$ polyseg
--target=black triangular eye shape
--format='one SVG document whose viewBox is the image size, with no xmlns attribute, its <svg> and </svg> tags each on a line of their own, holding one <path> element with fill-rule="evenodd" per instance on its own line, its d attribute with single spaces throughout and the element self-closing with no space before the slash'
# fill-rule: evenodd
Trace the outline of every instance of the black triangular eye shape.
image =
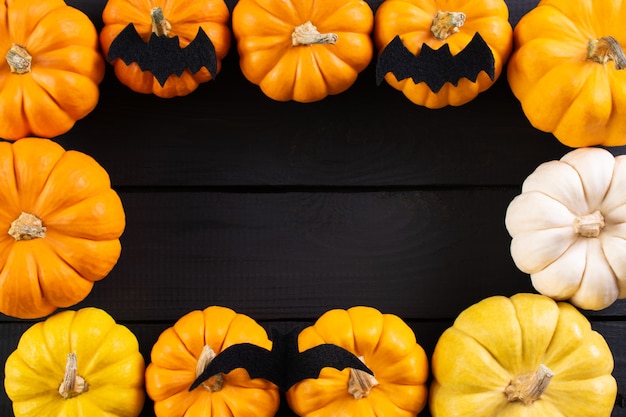
<svg viewBox="0 0 626 417">
<path fill-rule="evenodd" d="M 217 72 L 217 60 L 214 46 L 202 28 L 199 28 L 197 35 L 185 48 L 181 48 L 178 36 L 169 37 L 165 35 L 158 36 L 153 32 L 148 43 L 144 42 L 135 29 L 134 25 L 130 22 L 117 36 L 110 45 L 107 58 L 111 62 L 118 58 L 128 65 L 134 62 L 144 71 L 149 71 L 157 80 L 162 88 L 170 75 L 180 76 L 187 68 L 193 74 L 197 73 L 202 67 L 206 67 L 214 80 Z"/>
<path fill-rule="evenodd" d="M 214 375 L 226 373 L 238 368 L 245 368 L 251 378 L 263 378 L 277 385 L 280 389 L 285 391 L 298 382 L 308 378 L 317 378 L 321 370 L 326 367 L 330 367 L 340 370 L 347 368 L 358 369 L 373 375 L 372 371 L 352 353 L 334 344 L 324 344 L 314 347 L 303 352 L 299 352 L 297 343 L 298 331 L 294 330 L 284 335 L 273 329 L 272 334 L 273 347 L 271 351 L 250 343 L 243 343 L 230 346 L 219 353 L 196 379 L 190 387 L 189 391 L 194 389 Z"/>
</svg>

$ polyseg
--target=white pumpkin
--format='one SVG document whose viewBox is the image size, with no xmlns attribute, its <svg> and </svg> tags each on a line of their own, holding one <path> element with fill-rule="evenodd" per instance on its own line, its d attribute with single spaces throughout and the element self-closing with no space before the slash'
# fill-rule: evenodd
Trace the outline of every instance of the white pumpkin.
<svg viewBox="0 0 626 417">
<path fill-rule="evenodd" d="M 530 274 L 534 288 L 542 294 L 558 300 L 567 300 L 582 309 L 599 310 L 608 307 L 618 299 L 626 297 L 626 155 L 615 156 L 603 148 L 588 147 L 575 149 L 558 160 L 543 163 L 523 182 L 521 194 L 512 200 L 506 211 L 505 225 L 512 238 L 510 250 L 516 266 L 523 272 Z"/>
</svg>

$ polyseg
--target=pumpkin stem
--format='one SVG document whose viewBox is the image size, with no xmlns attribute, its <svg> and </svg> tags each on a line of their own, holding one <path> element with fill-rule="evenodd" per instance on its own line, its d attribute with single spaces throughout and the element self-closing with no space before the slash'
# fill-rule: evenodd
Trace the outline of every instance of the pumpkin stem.
<svg viewBox="0 0 626 417">
<path fill-rule="evenodd" d="M 29 73 L 31 70 L 32 57 L 25 48 L 21 46 L 14 43 L 11 47 L 7 53 L 5 57 L 8 64 L 12 73 L 18 74 L 22 74 Z"/>
<path fill-rule="evenodd" d="M 171 23 L 165 18 L 161 7 L 156 7 L 151 9 L 152 31 L 154 33 L 158 36 L 167 36 L 171 29 Z"/>
<path fill-rule="evenodd" d="M 8 234 L 18 241 L 23 240 L 28 240 L 45 237 L 45 233 L 47 229 L 42 223 L 42 221 L 36 216 L 30 213 L 22 212 L 18 218 L 11 223 Z"/>
<path fill-rule="evenodd" d="M 89 387 L 85 379 L 78 375 L 77 374 L 77 358 L 76 353 L 69 353 L 67 356 L 64 378 L 58 390 L 59 394 L 65 399 L 73 398 L 89 390 Z"/>
<path fill-rule="evenodd" d="M 599 63 L 604 64 L 613 59 L 614 63 L 615 69 L 620 70 L 626 68 L 626 56 L 619 42 L 614 38 L 610 36 L 606 36 L 595 40 L 589 40 L 588 44 L 587 59 Z"/>
<path fill-rule="evenodd" d="M 605 226 L 605 222 L 603 217 L 599 210 L 597 210 L 590 214 L 575 218 L 574 224 L 575 232 L 579 234 L 584 237 L 598 237 L 601 231 Z"/>
<path fill-rule="evenodd" d="M 216 356 L 216 354 L 209 345 L 205 345 L 201 353 L 197 363 L 195 372 L 196 378 L 200 376 L 206 368 Z M 215 392 L 220 390 L 224 383 L 224 377 L 221 373 L 211 377 L 207 380 L 202 383 L 203 388 L 211 392 Z"/>
<path fill-rule="evenodd" d="M 317 29 L 309 20 L 302 25 L 296 26 L 292 34 L 292 46 L 319 44 L 334 44 L 337 42 L 338 36 L 333 33 L 322 34 Z"/>
<path fill-rule="evenodd" d="M 525 405 L 529 405 L 540 398 L 543 393 L 547 388 L 554 374 L 549 368 L 542 364 L 541 364 L 536 372 L 520 375 L 511 380 L 504 392 L 509 402 L 513 402 L 518 401 Z"/>
<path fill-rule="evenodd" d="M 451 35 L 458 32 L 460 27 L 465 23 L 466 15 L 462 12 L 438 11 L 433 19 L 431 27 L 431 33 L 439 40 L 444 41 Z"/>
<path fill-rule="evenodd" d="M 368 373 L 358 369 L 350 368 L 350 374 L 348 384 L 348 392 L 356 399 L 360 399 L 364 398 L 368 396 L 372 388 L 379 384 L 374 376 Z M 360 355 L 359 359 L 364 363 L 364 358 Z"/>
</svg>

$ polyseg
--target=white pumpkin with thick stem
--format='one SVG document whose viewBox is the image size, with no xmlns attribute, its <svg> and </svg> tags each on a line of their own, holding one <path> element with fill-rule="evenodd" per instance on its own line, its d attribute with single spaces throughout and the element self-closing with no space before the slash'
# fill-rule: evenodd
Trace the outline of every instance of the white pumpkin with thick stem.
<svg viewBox="0 0 626 417">
<path fill-rule="evenodd" d="M 591 147 L 575 149 L 560 159 L 543 163 L 524 181 L 521 194 L 515 197 L 507 208 L 505 221 L 506 227 L 512 237 L 511 254 L 516 265 L 521 271 L 530 274 L 533 285 L 537 291 L 558 300 L 569 300 L 581 309 L 598 310 L 608 307 L 618 299 L 626 297 L 626 155 L 615 156 L 606 149 Z"/>
</svg>

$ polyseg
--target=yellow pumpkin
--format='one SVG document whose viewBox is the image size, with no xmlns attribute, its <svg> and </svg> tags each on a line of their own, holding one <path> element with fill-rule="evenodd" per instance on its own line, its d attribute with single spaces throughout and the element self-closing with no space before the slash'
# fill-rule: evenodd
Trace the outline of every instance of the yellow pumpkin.
<svg viewBox="0 0 626 417">
<path fill-rule="evenodd" d="M 589 321 L 571 304 L 555 301 L 547 296 L 521 293 L 511 297 L 495 296 L 487 298 L 469 307 L 458 316 L 451 327 L 444 331 L 437 343 L 432 358 L 433 381 L 431 385 L 429 406 L 433 417 L 458 417 L 467 416 L 496 417 L 553 416 L 610 417 L 616 398 L 617 386 L 613 375 L 613 356 L 604 338 L 591 328 Z"/>
<path fill-rule="evenodd" d="M 327 311 L 313 325 L 302 330 L 298 337 L 299 352 L 327 343 L 333 344 L 345 349 L 361 359 L 374 375 L 348 367 L 341 371 L 331 367 L 323 368 L 317 378 L 309 378 L 295 384 L 285 393 L 288 404 L 295 413 L 302 417 L 345 416 L 373 417 L 377 416 L 394 417 L 413 417 L 425 407 L 427 396 L 428 361 L 424 350 L 416 341 L 415 335 L 408 325 L 394 314 L 383 314 L 373 307 L 357 306 L 346 310 L 336 309 Z"/>
<path fill-rule="evenodd" d="M 277 101 L 313 102 L 347 90 L 356 80 L 358 75 L 370 63 L 373 53 L 373 45 L 370 36 L 373 25 L 373 12 L 368 4 L 361 0 L 337 0 L 322 2 L 311 0 L 286 0 L 282 1 L 266 0 L 239 0 L 233 11 L 232 24 L 240 58 L 240 67 L 245 77 L 254 84 L 259 85 L 264 94 Z"/>
<path fill-rule="evenodd" d="M 4 58 L 0 62 L 0 138 L 15 140 L 31 135 L 53 137 L 69 131 L 78 119 L 82 119 L 96 107 L 99 97 L 99 84 L 105 75 L 104 61 L 98 49 L 98 34 L 93 24 L 83 12 L 66 4 L 63 0 L 4 0 L 0 6 L 0 50 Z"/>
<path fill-rule="evenodd" d="M 13 403 L 13 410 L 16 417 L 49 416 L 136 417 L 142 411 L 145 397 L 144 384 L 144 359 L 140 353 L 136 337 L 128 328 L 115 322 L 109 314 L 100 309 L 88 307 L 75 311 L 68 310 L 54 314 L 44 321 L 34 324 L 21 336 L 17 348 L 6 360 L 4 385 L 7 394 Z"/>
<path fill-rule="evenodd" d="M 276 413 L 279 403 L 279 389 L 272 383 L 263 379 L 251 379 L 245 369 L 239 368 L 228 373 L 215 375 L 193 390 L 188 391 L 192 384 L 216 355 L 230 346 L 241 343 L 251 343 L 271 351 L 272 344 L 263 328 L 251 318 L 225 307 L 211 306 L 202 311 L 198 310 L 193 311 L 180 318 L 173 326 L 167 329 L 160 335 L 151 352 L 151 361 L 146 370 L 146 387 L 148 395 L 154 402 L 156 417 L 271 417 Z"/>
<path fill-rule="evenodd" d="M 626 144 L 626 88 L 626 60 L 622 45 L 626 44 L 626 32 L 624 25 L 626 10 L 621 0 L 595 0 L 591 1 L 555 0 L 543 0 L 519 20 L 514 32 L 515 50 L 510 59 L 507 70 L 507 78 L 512 91 L 519 101 L 526 116 L 532 125 L 539 130 L 552 133 L 560 142 L 571 147 L 582 147 L 598 145 L 619 146 Z"/>
<path fill-rule="evenodd" d="M 0 313 L 20 318 L 38 318 L 49 314 L 59 307 L 69 307 L 83 300 L 91 291 L 95 282 L 104 278 L 116 264 L 121 252 L 120 237 L 125 227 L 125 215 L 119 195 L 112 189 L 108 173 L 91 157 L 78 151 L 66 150 L 52 140 L 36 138 L 24 138 L 14 142 L 0 142 L 0 225 L 4 231 L 0 236 Z"/>
<path fill-rule="evenodd" d="M 472 71 L 471 77 L 454 75 L 436 92 L 424 81 L 416 82 L 410 77 L 397 79 L 393 72 L 388 72 L 384 78 L 389 85 L 403 93 L 411 102 L 430 108 L 439 108 L 447 106 L 460 106 L 472 100 L 480 93 L 491 87 L 499 77 L 512 50 L 512 29 L 508 19 L 509 15 L 508 8 L 504 0 L 385 0 L 376 10 L 374 29 L 374 38 L 379 55 L 397 35 L 412 55 L 421 55 L 425 45 L 434 50 L 440 56 L 443 47 L 449 48 L 449 54 L 456 57 L 463 51 L 474 53 L 472 48 L 468 48 L 475 35 L 479 34 L 486 44 L 493 59 L 493 78 L 485 71 Z M 429 68 L 429 73 L 459 73 L 453 64 L 450 68 L 440 66 L 441 59 L 430 62 L 421 58 L 423 67 Z M 486 67 L 485 63 L 480 63 L 479 67 Z M 477 63 L 472 60 L 474 69 Z"/>
</svg>

